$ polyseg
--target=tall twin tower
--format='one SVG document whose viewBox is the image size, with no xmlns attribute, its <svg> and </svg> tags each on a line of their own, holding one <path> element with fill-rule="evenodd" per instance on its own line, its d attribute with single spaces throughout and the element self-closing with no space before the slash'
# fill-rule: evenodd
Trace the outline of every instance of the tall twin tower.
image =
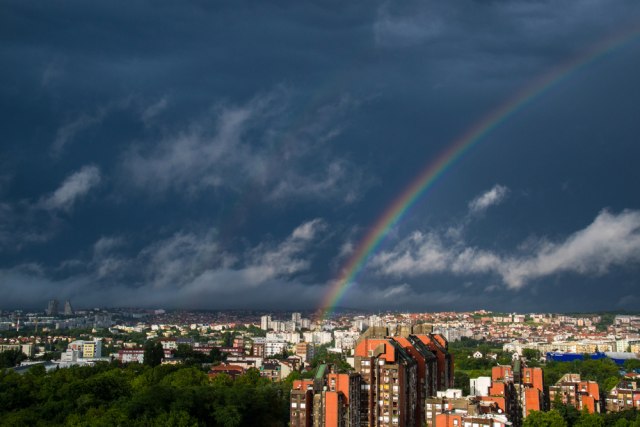
<svg viewBox="0 0 640 427">
<path fill-rule="evenodd" d="M 46 314 L 50 316 L 54 316 L 59 314 L 59 303 L 57 299 L 53 299 L 48 301 L 47 308 L 45 311 Z M 65 300 L 64 309 L 62 314 L 66 316 L 70 316 L 74 314 L 73 309 L 69 300 Z"/>
</svg>

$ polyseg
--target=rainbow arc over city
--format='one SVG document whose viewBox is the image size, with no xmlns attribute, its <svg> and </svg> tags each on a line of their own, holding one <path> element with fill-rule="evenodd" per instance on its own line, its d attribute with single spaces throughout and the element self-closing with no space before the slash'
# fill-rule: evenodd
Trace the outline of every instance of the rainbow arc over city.
<svg viewBox="0 0 640 427">
<path fill-rule="evenodd" d="M 491 132 L 533 101 L 576 73 L 605 56 L 635 41 L 640 34 L 640 27 L 635 26 L 598 42 L 586 51 L 569 60 L 533 81 L 486 115 L 450 144 L 434 159 L 430 160 L 422 170 L 382 213 L 357 245 L 336 279 L 334 279 L 319 308 L 325 318 L 329 316 L 350 288 L 392 228 L 398 224 L 416 202 L 460 159 Z"/>
</svg>

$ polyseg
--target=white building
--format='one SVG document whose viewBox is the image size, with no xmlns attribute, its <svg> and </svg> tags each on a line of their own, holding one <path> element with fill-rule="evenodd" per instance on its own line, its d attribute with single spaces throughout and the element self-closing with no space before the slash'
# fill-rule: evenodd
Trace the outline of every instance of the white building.
<svg viewBox="0 0 640 427">
<path fill-rule="evenodd" d="M 73 357 L 73 353 L 75 352 L 77 358 L 87 359 L 102 358 L 102 341 L 99 339 L 90 341 L 77 340 L 70 343 L 67 348 L 67 352 L 70 353 L 68 357 Z"/>
<path fill-rule="evenodd" d="M 261 317 L 261 327 L 259 327 L 263 330 L 267 330 L 271 328 L 271 316 L 267 315 Z"/>
<path fill-rule="evenodd" d="M 292 319 L 291 319 L 296 325 L 300 325 L 301 321 L 302 318 L 301 313 L 292 313 Z"/>
<path fill-rule="evenodd" d="M 286 323 L 288 322 L 279 321 L 281 320 L 272 320 L 270 323 L 270 329 L 274 330 L 276 332 L 282 332 L 286 331 Z"/>
<path fill-rule="evenodd" d="M 482 376 L 474 379 L 470 379 L 470 394 L 476 396 L 489 396 L 489 389 L 492 383 L 491 377 Z"/>
<path fill-rule="evenodd" d="M 361 332 L 367 329 L 369 325 L 367 320 L 366 320 L 364 316 L 356 316 L 352 322 L 352 328 L 357 331 Z"/>
<path fill-rule="evenodd" d="M 300 334 L 296 332 L 287 332 L 283 333 L 273 332 L 268 332 L 266 335 L 266 340 L 264 341 L 268 341 L 279 342 L 277 341 L 286 342 L 292 344 L 296 344 L 301 342 Z"/>
<path fill-rule="evenodd" d="M 461 389 L 448 389 L 444 391 L 437 391 L 436 397 L 445 397 L 449 399 L 463 398 L 463 394 Z"/>
<path fill-rule="evenodd" d="M 124 349 L 118 351 L 118 355 L 117 359 L 122 363 L 129 363 L 136 362 L 142 364 L 144 361 L 144 349 Z"/>
<path fill-rule="evenodd" d="M 177 340 L 174 338 L 161 338 L 160 341 L 164 350 L 169 350 L 169 351 L 178 349 L 177 348 Z"/>
<path fill-rule="evenodd" d="M 331 332 L 319 331 L 313 332 L 307 332 L 303 333 L 304 339 L 305 342 L 309 342 L 318 345 L 330 344 L 333 340 L 333 336 Z"/>
<path fill-rule="evenodd" d="M 347 350 L 355 348 L 355 345 L 360 335 L 360 332 L 346 331 L 334 331 L 335 345 L 336 348 L 340 348 L 342 351 Z"/>
<path fill-rule="evenodd" d="M 281 341 L 265 341 L 265 350 L 264 357 L 270 357 L 281 354 L 288 348 L 288 343 Z"/>
</svg>

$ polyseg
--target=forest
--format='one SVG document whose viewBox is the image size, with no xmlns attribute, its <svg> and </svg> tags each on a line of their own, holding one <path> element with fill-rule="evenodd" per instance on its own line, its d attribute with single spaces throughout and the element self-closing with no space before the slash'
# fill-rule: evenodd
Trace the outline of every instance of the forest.
<svg viewBox="0 0 640 427">
<path fill-rule="evenodd" d="M 196 366 L 176 365 L 161 365 L 153 367 L 139 364 L 120 365 L 114 362 L 98 364 L 93 367 L 74 367 L 46 372 L 43 366 L 35 366 L 22 376 L 11 370 L 0 370 L 0 426 L 171 426 L 175 427 L 208 426 L 222 426 L 227 427 L 253 425 L 268 426 L 284 426 L 288 425 L 290 381 L 275 383 L 261 377 L 256 369 L 250 369 L 247 373 L 233 381 L 226 375 L 220 375 L 210 380 L 207 374 Z"/>
<path fill-rule="evenodd" d="M 523 427 L 629 427 L 640 427 L 640 413 L 636 410 L 629 410 L 625 411 L 601 414 L 590 414 L 586 411 L 580 412 L 575 407 L 568 405 L 558 404 L 556 409 L 546 412 L 532 411 L 524 420 Z"/>
</svg>

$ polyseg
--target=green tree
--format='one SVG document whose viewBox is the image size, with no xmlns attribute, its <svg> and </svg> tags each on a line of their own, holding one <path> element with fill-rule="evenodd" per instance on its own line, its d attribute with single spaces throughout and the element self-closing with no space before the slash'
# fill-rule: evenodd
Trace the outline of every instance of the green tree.
<svg viewBox="0 0 640 427">
<path fill-rule="evenodd" d="M 560 413 L 554 410 L 549 411 L 550 412 L 531 411 L 528 415 L 524 420 L 523 427 L 567 427 L 567 423 Z"/>
<path fill-rule="evenodd" d="M 625 361 L 623 367 L 624 365 L 625 370 L 630 371 L 637 370 L 635 369 L 640 369 L 640 359 L 629 359 Z"/>
<path fill-rule="evenodd" d="M 611 377 L 606 380 L 605 381 L 603 385 L 604 387 L 603 391 L 608 393 L 609 392 L 614 388 L 616 387 L 620 380 L 619 377 L 615 376 L 616 377 Z"/>
<path fill-rule="evenodd" d="M 580 412 L 573 405 L 569 405 L 565 404 L 560 401 L 560 396 L 556 394 L 556 398 L 553 404 L 554 409 L 560 414 L 565 421 L 568 426 L 572 426 L 576 423 L 580 416 Z"/>
<path fill-rule="evenodd" d="M 462 389 L 462 393 L 466 396 L 470 394 L 470 378 L 468 374 L 462 371 L 456 371 L 454 378 L 454 387 L 457 388 Z"/>
<path fill-rule="evenodd" d="M 150 341 L 145 342 L 144 353 L 144 364 L 148 366 L 153 367 L 160 365 L 164 356 L 164 351 L 162 345 L 159 341 Z"/>
<path fill-rule="evenodd" d="M 531 349 L 523 349 L 522 354 L 527 360 L 528 361 L 537 361 L 541 356 L 541 354 L 539 350 Z"/>
<path fill-rule="evenodd" d="M 605 427 L 605 422 L 601 415 L 597 414 L 590 414 L 587 410 L 583 410 L 580 415 L 580 416 L 574 425 L 576 427 Z"/>
<path fill-rule="evenodd" d="M 11 368 L 17 366 L 21 362 L 27 358 L 21 350 L 8 350 L 0 353 L 0 369 L 5 368 Z"/>
<path fill-rule="evenodd" d="M 218 347 L 213 347 L 209 354 L 209 358 L 212 363 L 216 363 L 223 362 L 225 361 L 227 357 L 227 353 L 222 353 Z"/>
<path fill-rule="evenodd" d="M 224 332 L 222 336 L 223 342 L 223 346 L 226 347 L 231 347 L 233 346 L 233 342 L 236 334 L 235 332 Z"/>
</svg>

